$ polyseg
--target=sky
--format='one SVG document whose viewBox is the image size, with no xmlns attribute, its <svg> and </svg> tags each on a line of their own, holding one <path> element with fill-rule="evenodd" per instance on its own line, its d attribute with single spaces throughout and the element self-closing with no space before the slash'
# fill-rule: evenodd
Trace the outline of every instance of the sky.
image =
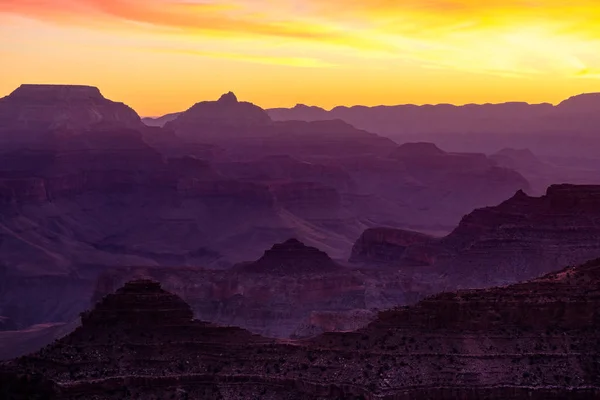
<svg viewBox="0 0 600 400">
<path fill-rule="evenodd" d="M 422 104 L 449 103 L 456 104 L 515 101 L 556 103 L 575 94 L 600 91 L 600 3 L 595 0 L 189 0 L 0 0 L 0 97 L 9 93 L 22 83 L 84 84 L 98 86 L 107 98 L 124 102 L 146 117 L 184 110 L 199 101 L 215 99 L 225 92 L 234 91 L 239 98 L 265 107 L 289 107 L 299 103 L 331 108 L 337 105 Z"/>
</svg>

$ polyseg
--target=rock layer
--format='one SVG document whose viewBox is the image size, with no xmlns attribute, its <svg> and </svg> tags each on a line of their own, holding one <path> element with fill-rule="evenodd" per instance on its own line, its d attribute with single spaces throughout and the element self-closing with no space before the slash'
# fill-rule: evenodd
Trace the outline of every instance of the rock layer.
<svg viewBox="0 0 600 400">
<path fill-rule="evenodd" d="M 511 283 L 536 277 L 565 265 L 576 264 L 600 256 L 600 186 L 590 185 L 554 185 L 549 187 L 546 194 L 540 197 L 530 197 L 522 191 L 517 192 L 513 197 L 497 206 L 478 209 L 464 217 L 457 228 L 446 237 L 414 243 L 392 257 L 388 264 L 400 267 L 414 265 L 414 258 L 421 260 L 428 266 L 421 270 L 445 274 L 451 287 L 480 287 Z M 376 230 L 366 232 L 355 246 L 355 259 L 359 260 L 362 253 L 362 262 L 381 262 L 380 247 L 394 248 L 397 236 L 403 237 L 405 233 L 401 231 Z M 372 236 L 373 232 L 382 232 L 369 243 L 365 243 L 365 238 Z"/>
<path fill-rule="evenodd" d="M 162 290 L 157 284 L 146 281 L 135 281 L 103 299 L 95 309 L 84 315 L 83 325 L 68 336 L 36 353 L 4 364 L 0 372 L 0 383 L 10 398 L 25 399 L 37 394 L 49 399 L 112 399 L 134 396 L 165 398 L 175 396 L 191 399 L 244 399 L 256 397 L 274 399 L 446 399 L 588 399 L 600 396 L 600 370 L 598 366 L 600 322 L 600 260 L 577 267 L 572 267 L 533 281 L 508 287 L 440 294 L 416 305 L 383 312 L 368 326 L 355 332 L 324 334 L 313 339 L 294 341 L 274 341 L 255 336 L 238 328 L 219 327 L 190 319 L 190 310 L 181 299 Z"/>
</svg>

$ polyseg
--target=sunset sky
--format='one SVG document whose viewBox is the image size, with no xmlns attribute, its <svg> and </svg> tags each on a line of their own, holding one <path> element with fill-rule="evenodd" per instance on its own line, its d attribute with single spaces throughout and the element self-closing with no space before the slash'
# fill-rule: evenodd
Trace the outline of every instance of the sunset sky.
<svg viewBox="0 0 600 400">
<path fill-rule="evenodd" d="M 576 93 L 600 91 L 600 3 L 595 0 L 191 0 L 0 0 L 0 97 L 9 93 L 22 83 L 73 83 L 99 86 L 106 97 L 127 103 L 143 115 L 157 115 L 186 109 L 197 101 L 217 98 L 221 93 L 232 90 L 241 98 L 264 107 L 289 106 L 299 103 L 323 106 L 366 104 L 502 102 L 501 101 L 557 102 Z"/>
</svg>

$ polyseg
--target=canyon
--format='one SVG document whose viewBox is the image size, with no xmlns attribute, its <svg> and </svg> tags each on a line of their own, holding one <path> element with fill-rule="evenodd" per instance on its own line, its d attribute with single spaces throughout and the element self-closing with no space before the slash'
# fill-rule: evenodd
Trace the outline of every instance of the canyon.
<svg viewBox="0 0 600 400">
<path fill-rule="evenodd" d="M 449 232 L 464 214 L 476 207 L 496 204 L 520 189 L 527 189 L 529 183 L 517 172 L 495 166 L 486 156 L 447 154 L 440 150 L 427 164 L 408 155 L 430 145 L 407 144 L 400 146 L 386 138 L 356 129 L 340 121 L 274 123 L 265 111 L 249 103 L 239 101 L 231 92 L 214 102 L 201 102 L 172 121 L 173 128 L 146 128 L 133 110 L 121 103 L 105 99 L 96 87 L 61 85 L 23 85 L 0 101 L 2 136 L 9 141 L 14 132 L 20 139 L 0 152 L 0 273 L 5 284 L 0 285 L 0 312 L 21 330 L 35 324 L 68 322 L 86 307 L 99 275 L 115 267 L 126 266 L 225 269 L 244 261 L 259 259 L 265 249 L 293 237 L 330 255 L 335 260 L 346 260 L 355 241 L 365 229 L 381 226 L 416 229 L 436 234 Z M 484 189 L 490 180 L 496 183 L 497 189 Z M 252 144 L 244 144 L 244 137 L 257 145 L 251 152 Z M 473 190 L 465 192 L 461 179 Z M 239 129 L 248 129 L 245 137 Z"/>
<path fill-rule="evenodd" d="M 365 231 L 355 243 L 349 262 L 332 259 L 324 252 L 295 240 L 289 240 L 275 245 L 255 261 L 238 263 L 229 268 L 211 269 L 196 267 L 161 266 L 145 267 L 114 266 L 85 281 L 73 278 L 68 287 L 61 278 L 59 287 L 53 290 L 49 279 L 27 280 L 21 285 L 10 284 L 11 291 L 5 291 L 6 297 L 12 299 L 13 308 L 5 308 L 5 315 L 12 318 L 25 316 L 27 308 L 35 311 L 30 322 L 47 321 L 50 315 L 56 321 L 70 321 L 77 318 L 77 313 L 132 279 L 145 278 L 161 282 L 166 289 L 180 296 L 192 307 L 195 317 L 213 323 L 238 326 L 264 336 L 282 338 L 306 338 L 328 331 L 345 331 L 359 328 L 369 323 L 378 311 L 401 305 L 411 305 L 432 294 L 464 288 L 479 288 L 509 284 L 537 277 L 568 265 L 577 264 L 600 256 L 598 234 L 599 186 L 556 185 L 549 188 L 546 196 L 530 197 L 521 192 L 497 206 L 479 209 L 466 216 L 452 233 L 444 237 L 435 237 L 415 232 L 386 228 L 372 228 Z M 34 302 L 40 299 L 41 293 L 47 293 L 43 308 L 36 307 Z M 54 290 L 69 294 L 67 299 L 57 296 Z M 2 350 L 0 358 L 6 358 L 12 353 Z"/>
<path fill-rule="evenodd" d="M 96 87 L 59 85 L 23 85 L 0 102 L 0 360 L 42 351 L 8 363 L 1 377 L 16 396 L 39 389 L 59 398 L 121 398 L 124 385 L 140 398 L 246 398 L 243 393 L 256 393 L 257 398 L 481 398 L 512 398 L 526 393 L 534 398 L 583 398 L 596 390 L 593 366 L 576 349 L 595 355 L 593 343 L 581 319 L 597 317 L 585 306 L 575 318 L 579 295 L 595 305 L 594 289 L 565 294 L 571 280 L 541 275 L 599 257 L 600 192 L 595 161 L 555 159 L 527 150 L 499 147 L 487 154 L 421 140 L 393 140 L 344 118 L 317 120 L 285 120 L 228 92 L 215 101 L 203 101 L 160 122 L 143 120 L 129 106 L 106 99 Z M 556 328 L 580 348 L 561 347 L 556 336 L 540 336 L 552 317 L 563 318 L 560 310 L 568 310 L 568 321 Z M 517 308 L 544 309 L 533 328 Z M 573 273 L 591 284 L 594 267 L 582 266 Z M 533 367 L 541 358 L 540 367 L 557 377 L 551 383 Z M 554 298 L 528 296 L 528 288 L 532 288 Z M 569 360 L 566 371 L 557 360 Z M 282 351 L 288 367 L 277 356 Z M 555 388 L 571 387 L 569 394 Z M 468 291 L 495 286 L 503 288 Z"/>
<path fill-rule="evenodd" d="M 250 397 L 275 399 L 438 399 L 445 398 L 478 399 L 483 397 L 493 399 L 588 399 L 600 396 L 599 341 L 600 261 L 596 260 L 579 266 L 567 268 L 531 281 L 504 287 L 443 293 L 428 298 L 415 305 L 380 312 L 371 324 L 352 332 L 326 333 L 309 339 L 297 340 L 268 339 L 235 327 L 219 326 L 193 319 L 192 309 L 181 298 L 162 289 L 159 283 L 145 279 L 131 281 L 101 299 L 92 310 L 82 314 L 82 324 L 74 332 L 33 354 L 3 363 L 0 368 L 0 381 L 5 395 L 13 399 L 30 399 L 34 396 L 53 399 L 165 398 L 208 399 L 246 399 Z"/>
</svg>

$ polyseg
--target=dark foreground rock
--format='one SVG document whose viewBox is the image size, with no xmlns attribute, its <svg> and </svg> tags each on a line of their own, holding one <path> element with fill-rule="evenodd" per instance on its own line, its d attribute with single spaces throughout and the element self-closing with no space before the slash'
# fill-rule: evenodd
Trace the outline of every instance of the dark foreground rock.
<svg viewBox="0 0 600 400">
<path fill-rule="evenodd" d="M 227 399 L 483 399 L 591 399 L 600 397 L 599 339 L 600 327 L 600 259 L 578 267 L 571 267 L 529 282 L 508 287 L 440 294 L 411 307 L 404 307 L 380 313 L 373 323 L 355 332 L 325 334 L 309 340 L 284 341 L 266 339 L 239 328 L 217 326 L 192 319 L 192 310 L 181 298 L 163 290 L 158 283 L 147 280 L 133 281 L 101 300 L 93 310 L 82 315 L 82 325 L 71 334 L 34 354 L 1 365 L 0 386 L 5 399 L 111 399 L 134 398 Z"/>
</svg>

